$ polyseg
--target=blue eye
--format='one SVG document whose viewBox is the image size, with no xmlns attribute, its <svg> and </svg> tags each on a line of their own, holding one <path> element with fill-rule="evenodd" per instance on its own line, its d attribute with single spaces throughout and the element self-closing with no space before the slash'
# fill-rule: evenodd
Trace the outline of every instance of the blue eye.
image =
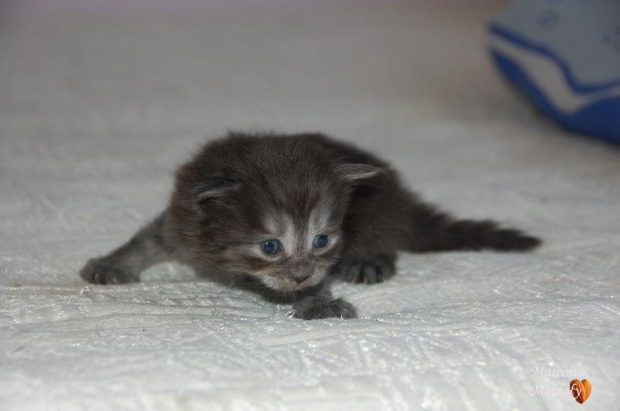
<svg viewBox="0 0 620 411">
<path fill-rule="evenodd" d="M 313 246 L 316 248 L 321 248 L 325 247 L 328 243 L 328 236 L 323 234 L 324 235 L 318 235 L 314 238 L 313 242 Z"/>
<path fill-rule="evenodd" d="M 260 243 L 260 246 L 263 252 L 268 255 L 272 255 L 278 253 L 279 251 L 279 242 L 276 240 L 269 240 Z"/>
</svg>

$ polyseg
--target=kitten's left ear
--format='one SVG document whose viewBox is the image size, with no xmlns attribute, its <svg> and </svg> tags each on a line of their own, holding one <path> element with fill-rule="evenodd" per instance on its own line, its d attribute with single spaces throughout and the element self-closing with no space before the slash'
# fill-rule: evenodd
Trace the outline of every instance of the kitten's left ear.
<svg viewBox="0 0 620 411">
<path fill-rule="evenodd" d="M 240 180 L 233 177 L 218 175 L 209 178 L 197 185 L 193 190 L 195 208 L 199 209 L 209 200 L 213 200 L 221 198 L 240 188 L 242 184 Z"/>
<path fill-rule="evenodd" d="M 379 174 L 384 172 L 384 170 L 378 167 L 372 165 L 359 163 L 347 164 L 342 164 L 336 167 L 336 174 L 341 178 L 346 181 L 351 182 L 356 182 L 359 180 L 363 180 L 371 178 Z"/>
</svg>

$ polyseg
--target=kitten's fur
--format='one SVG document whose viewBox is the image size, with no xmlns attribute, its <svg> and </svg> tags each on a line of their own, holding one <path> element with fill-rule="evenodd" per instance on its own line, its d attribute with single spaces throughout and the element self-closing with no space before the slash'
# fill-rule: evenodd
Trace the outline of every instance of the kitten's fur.
<svg viewBox="0 0 620 411">
<path fill-rule="evenodd" d="M 351 145 L 335 141 L 322 134 L 254 135 L 232 133 L 224 138 L 208 143 L 193 159 L 177 171 L 175 189 L 168 208 L 152 222 L 140 230 L 130 241 L 106 256 L 90 260 L 80 273 L 84 280 L 99 284 L 116 284 L 139 281 L 139 274 L 152 264 L 168 259 L 176 259 L 189 264 L 199 273 L 226 279 L 245 280 L 238 283 L 261 289 L 272 297 L 294 302 L 293 316 L 305 319 L 333 317 L 351 318 L 357 315 L 352 305 L 341 299 L 334 300 L 327 285 L 329 278 L 339 278 L 345 281 L 371 284 L 383 281 L 394 275 L 397 250 L 417 252 L 494 249 L 504 251 L 523 251 L 535 248 L 541 241 L 514 229 L 501 228 L 493 221 L 457 220 L 418 199 L 416 195 L 402 186 L 396 173 L 388 164 L 374 156 Z M 272 239 L 279 240 L 281 251 L 271 256 L 264 253 L 259 243 Z M 330 242 L 323 248 L 312 247 L 313 238 L 321 234 L 327 234 Z"/>
</svg>

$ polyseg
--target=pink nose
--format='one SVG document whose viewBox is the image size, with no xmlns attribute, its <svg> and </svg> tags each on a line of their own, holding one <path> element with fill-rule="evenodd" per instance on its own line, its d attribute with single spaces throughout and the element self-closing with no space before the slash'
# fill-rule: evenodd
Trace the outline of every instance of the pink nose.
<svg viewBox="0 0 620 411">
<path fill-rule="evenodd" d="M 309 278 L 312 274 L 312 267 L 309 265 L 299 265 L 301 266 L 294 267 L 289 271 L 289 276 L 299 284 L 303 282 Z"/>
</svg>

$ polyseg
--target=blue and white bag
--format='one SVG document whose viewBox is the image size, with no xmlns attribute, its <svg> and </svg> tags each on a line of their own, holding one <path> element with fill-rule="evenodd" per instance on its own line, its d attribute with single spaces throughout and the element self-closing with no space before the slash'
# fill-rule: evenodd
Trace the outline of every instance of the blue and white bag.
<svg viewBox="0 0 620 411">
<path fill-rule="evenodd" d="M 490 51 L 497 66 L 506 78 L 531 100 L 533 104 L 558 123 L 571 129 L 620 143 L 620 0 L 515 0 L 510 6 L 496 17 L 489 26 Z"/>
</svg>

